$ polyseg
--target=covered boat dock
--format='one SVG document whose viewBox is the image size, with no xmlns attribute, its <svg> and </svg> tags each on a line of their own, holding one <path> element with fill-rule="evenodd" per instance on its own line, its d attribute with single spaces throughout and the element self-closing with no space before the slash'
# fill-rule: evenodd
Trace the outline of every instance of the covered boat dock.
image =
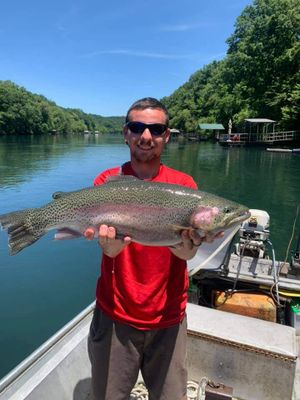
<svg viewBox="0 0 300 400">
<path fill-rule="evenodd" d="M 264 118 L 249 118 L 244 120 L 245 121 L 243 132 L 239 132 L 231 133 L 230 129 L 227 134 L 220 135 L 219 143 L 224 146 L 230 147 L 236 145 L 263 145 L 265 144 L 270 145 L 277 144 L 290 143 L 297 142 L 300 138 L 299 131 L 275 131 L 276 124 L 277 124 L 275 120 Z"/>
</svg>

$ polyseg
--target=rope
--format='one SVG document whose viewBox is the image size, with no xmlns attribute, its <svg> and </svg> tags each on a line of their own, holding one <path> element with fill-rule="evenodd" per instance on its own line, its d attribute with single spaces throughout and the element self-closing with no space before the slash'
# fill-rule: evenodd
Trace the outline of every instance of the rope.
<svg viewBox="0 0 300 400">
<path fill-rule="evenodd" d="M 190 380 L 187 383 L 187 400 L 205 400 L 206 395 L 205 392 L 206 386 L 214 383 L 204 376 L 198 383 L 194 381 Z M 136 384 L 131 393 L 129 400 L 149 400 L 148 392 L 143 382 L 141 381 Z M 235 397 L 232 397 L 232 400 L 239 400 Z"/>
<path fill-rule="evenodd" d="M 133 389 L 130 396 L 130 400 L 149 400 L 149 397 L 148 392 L 143 382 L 138 382 Z M 187 384 L 187 399 L 190 400 L 195 400 L 202 399 L 202 397 L 199 397 L 199 384 L 193 381 L 188 381 Z"/>
<path fill-rule="evenodd" d="M 130 400 L 147 400 L 149 399 L 148 392 L 143 382 L 138 382 L 133 389 L 130 396 Z"/>
</svg>

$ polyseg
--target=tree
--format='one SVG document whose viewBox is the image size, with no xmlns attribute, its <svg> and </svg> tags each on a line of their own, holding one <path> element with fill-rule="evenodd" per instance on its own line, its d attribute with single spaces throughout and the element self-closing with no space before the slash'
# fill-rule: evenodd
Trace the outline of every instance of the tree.
<svg viewBox="0 0 300 400">
<path fill-rule="evenodd" d="M 0 81 L 0 133 L 5 134 L 43 134 L 55 130 L 64 133 L 74 132 L 79 133 L 85 130 L 97 130 L 101 132 L 111 132 L 120 131 L 124 121 L 124 117 L 103 117 L 85 113 L 81 110 L 65 109 L 48 100 L 43 96 L 33 94 L 21 87 L 9 81 Z"/>
<path fill-rule="evenodd" d="M 299 81 L 300 53 L 299 39 L 300 29 L 300 4 L 299 0 L 255 0 L 252 6 L 248 6 L 237 20 L 234 32 L 227 41 L 229 45 L 227 60 L 227 68 L 231 70 L 233 87 L 237 84 L 241 84 L 246 88 L 251 90 L 248 95 L 246 91 L 241 95 L 247 102 L 249 107 L 255 115 L 268 117 L 280 120 L 285 124 L 295 125 L 294 113 L 289 114 L 291 119 L 283 117 L 283 109 L 294 107 L 297 101 L 297 92 L 291 98 L 290 93 Z"/>
<path fill-rule="evenodd" d="M 236 125 L 247 117 L 267 117 L 279 121 L 283 128 L 299 129 L 298 123 L 300 115 L 299 106 L 300 95 L 299 91 L 300 79 L 300 47 L 299 43 L 300 17 L 300 0 L 254 0 L 253 5 L 247 6 L 237 19 L 234 31 L 227 41 L 229 46 L 227 54 L 224 60 L 207 65 L 191 76 L 188 82 L 183 85 L 170 96 L 162 99 L 169 109 L 171 124 L 180 129 L 192 126 L 196 128 L 200 119 L 227 124 L 230 117 Z"/>
</svg>

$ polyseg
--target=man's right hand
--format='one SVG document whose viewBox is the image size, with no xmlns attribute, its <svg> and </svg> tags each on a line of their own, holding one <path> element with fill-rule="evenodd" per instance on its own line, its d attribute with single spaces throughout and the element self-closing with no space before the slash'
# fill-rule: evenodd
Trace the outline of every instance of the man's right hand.
<svg viewBox="0 0 300 400">
<path fill-rule="evenodd" d="M 89 240 L 93 240 L 95 236 L 98 236 L 98 242 L 103 251 L 104 254 L 112 258 L 116 257 L 127 245 L 131 243 L 131 237 L 126 236 L 122 239 L 116 239 L 116 229 L 103 224 L 99 228 L 98 234 L 96 233 L 94 228 L 92 227 L 87 228 L 85 232 L 84 231 L 84 236 Z"/>
</svg>

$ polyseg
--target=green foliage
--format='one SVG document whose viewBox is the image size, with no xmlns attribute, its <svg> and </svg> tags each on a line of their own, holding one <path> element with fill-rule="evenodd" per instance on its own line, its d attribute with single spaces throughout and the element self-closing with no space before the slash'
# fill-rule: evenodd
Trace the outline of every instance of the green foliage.
<svg viewBox="0 0 300 400">
<path fill-rule="evenodd" d="M 237 19 L 234 32 L 227 41 L 229 46 L 227 56 L 221 62 L 214 62 L 206 66 L 192 75 L 188 82 L 175 91 L 171 96 L 162 99 L 170 111 L 170 125 L 184 131 L 197 130 L 199 122 L 215 122 L 222 123 L 227 126 L 229 119 L 236 125 L 240 124 L 244 118 L 259 117 L 271 118 L 279 122 L 282 128 L 299 129 L 300 111 L 300 47 L 299 43 L 300 31 L 300 0 L 254 0 L 253 5 L 247 6 Z"/>
<path fill-rule="evenodd" d="M 85 113 L 77 109 L 65 109 L 58 106 L 44 97 L 39 95 L 33 94 L 21 87 L 9 81 L 0 81 L 0 133 L 5 134 L 41 134 L 56 131 L 60 133 L 81 133 L 85 131 L 99 131 L 100 133 L 113 132 L 120 132 L 124 121 L 124 117 L 104 117 Z"/>
</svg>

